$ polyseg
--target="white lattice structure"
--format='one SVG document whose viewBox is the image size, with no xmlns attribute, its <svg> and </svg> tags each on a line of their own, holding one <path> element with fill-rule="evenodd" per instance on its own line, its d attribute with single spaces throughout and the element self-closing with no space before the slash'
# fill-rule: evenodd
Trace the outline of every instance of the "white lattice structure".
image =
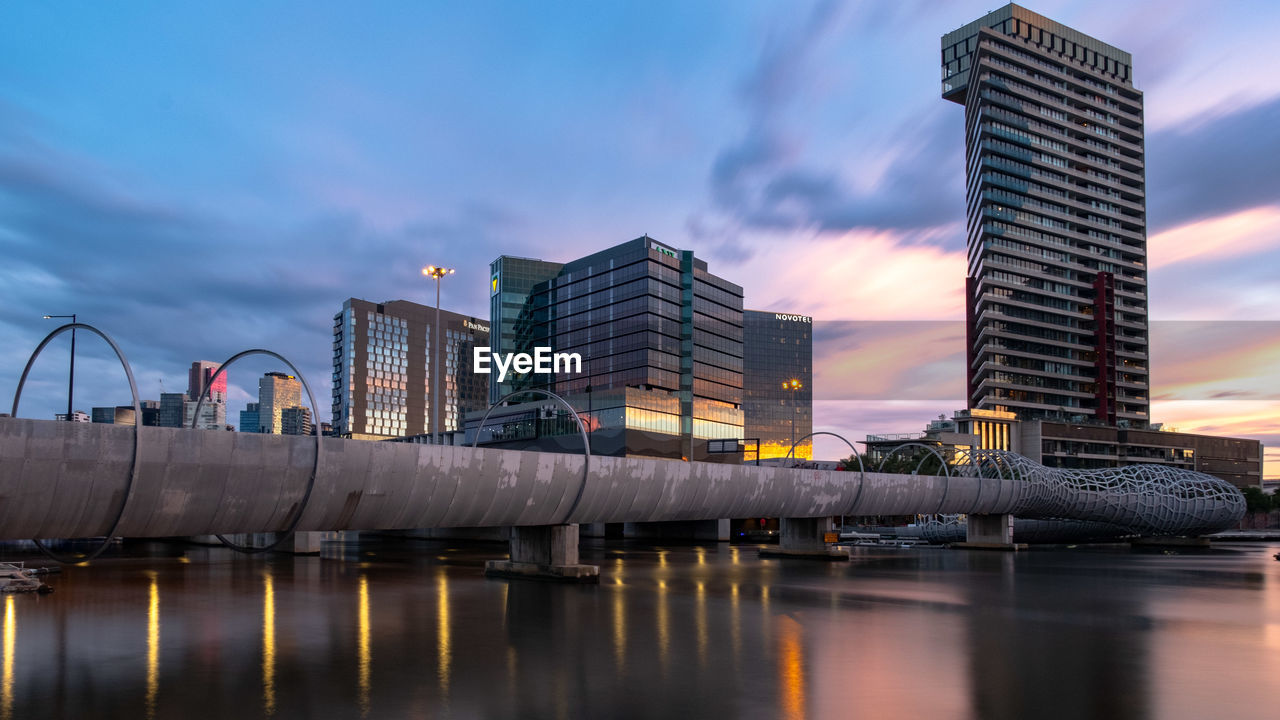
<svg viewBox="0 0 1280 720">
<path fill-rule="evenodd" d="M 1016 453 L 994 450 L 979 450 L 963 455 L 953 471 L 959 476 L 1011 479 L 1022 487 L 1010 514 L 1020 518 L 1083 521 L 1114 526 L 1121 534 L 1154 536 L 1171 535 L 1200 535 L 1219 531 L 1237 524 L 1246 510 L 1243 495 L 1228 482 L 1200 472 L 1149 464 L 1086 470 L 1049 468 Z"/>
</svg>

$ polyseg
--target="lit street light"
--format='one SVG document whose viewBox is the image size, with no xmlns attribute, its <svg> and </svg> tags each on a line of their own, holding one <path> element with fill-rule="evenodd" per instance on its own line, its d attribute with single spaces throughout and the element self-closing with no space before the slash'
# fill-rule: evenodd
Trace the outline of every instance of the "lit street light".
<svg viewBox="0 0 1280 720">
<path fill-rule="evenodd" d="M 432 356 L 430 370 L 432 381 L 431 409 L 432 413 L 431 431 L 434 443 L 439 444 L 443 437 L 439 432 L 439 414 L 440 392 L 439 379 L 440 375 L 439 356 L 439 346 L 442 342 L 440 332 L 440 280 L 445 276 L 454 273 L 454 269 L 430 265 L 422 269 L 422 275 L 435 279 L 437 292 L 435 320 L 432 339 Z"/>
<path fill-rule="evenodd" d="M 67 412 L 66 417 L 67 421 L 74 421 L 73 408 L 74 359 L 75 349 L 75 328 L 72 328 L 71 335 L 70 368 L 69 375 Z M 71 319 L 72 324 L 76 323 L 77 314 L 63 315 L 53 315 L 45 314 L 42 319 L 58 319 L 67 318 Z"/>
</svg>

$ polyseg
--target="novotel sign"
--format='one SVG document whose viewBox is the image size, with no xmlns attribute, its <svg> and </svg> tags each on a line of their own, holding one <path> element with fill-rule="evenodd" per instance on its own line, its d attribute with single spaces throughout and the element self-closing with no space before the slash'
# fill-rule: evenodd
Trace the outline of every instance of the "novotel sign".
<svg viewBox="0 0 1280 720">
<path fill-rule="evenodd" d="M 785 314 L 775 313 L 775 320 L 809 323 L 812 323 L 812 318 L 808 316 Z"/>
</svg>

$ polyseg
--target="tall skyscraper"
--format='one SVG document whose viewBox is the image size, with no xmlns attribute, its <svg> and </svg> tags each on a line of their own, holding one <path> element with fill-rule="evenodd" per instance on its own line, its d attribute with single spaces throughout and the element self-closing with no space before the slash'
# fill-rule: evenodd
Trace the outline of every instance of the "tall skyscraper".
<svg viewBox="0 0 1280 720">
<path fill-rule="evenodd" d="M 1014 411 L 1022 419 L 1050 418 L 1144 427 L 1149 423 L 1149 389 L 1143 95 L 1133 87 L 1131 55 L 1011 3 L 942 37 L 943 98 L 965 106 L 968 255 L 967 303 L 968 403 L 971 408 Z"/>
<path fill-rule="evenodd" d="M 707 264 L 691 251 L 679 250 L 644 236 L 563 264 L 503 256 L 491 263 L 491 347 L 495 353 L 528 352 L 539 345 L 558 353 L 578 353 L 582 359 L 582 372 L 516 375 L 500 385 L 497 374 L 489 375 L 491 400 L 517 388 L 544 388 L 562 396 L 589 421 L 593 454 L 635 454 L 706 459 L 706 440 L 743 438 L 742 384 L 743 320 L 741 287 L 709 272 Z M 524 433 L 541 419 L 517 409 L 481 432 L 481 443 L 497 437 L 530 440 Z M 545 406 L 556 413 L 555 406 L 539 400 L 526 406 Z M 576 435 L 575 423 L 555 426 Z"/>
<path fill-rule="evenodd" d="M 278 372 L 268 372 L 259 381 L 259 426 L 262 433 L 283 434 L 282 415 L 285 409 L 301 406 L 301 384 L 296 377 Z"/>
<path fill-rule="evenodd" d="M 759 440 L 759 454 L 762 459 L 786 457 L 794 443 L 813 431 L 813 399 L 812 376 L 813 330 L 812 317 L 793 314 L 746 310 L 744 314 L 743 394 L 744 438 Z M 796 444 L 795 458 L 812 460 L 812 439 Z M 748 445 L 744 460 L 750 461 L 752 448 Z"/>
<path fill-rule="evenodd" d="M 209 393 L 201 407 L 201 417 L 196 427 L 200 429 L 222 430 L 226 427 L 227 411 L 226 407 L 228 374 L 223 372 L 209 389 Z M 184 427 L 190 427 L 198 400 L 219 368 L 220 364 L 208 361 L 196 361 L 190 366 L 187 400 L 184 406 Z"/>
<path fill-rule="evenodd" d="M 342 311 L 334 316 L 332 422 L 335 434 L 360 439 L 380 439 L 417 435 L 435 431 L 431 430 L 431 383 L 432 340 L 436 308 L 402 300 L 377 303 L 351 298 L 344 302 Z M 442 432 L 460 430 L 465 413 L 487 407 L 488 378 L 472 372 L 472 347 L 489 345 L 489 321 L 442 310 L 440 323 L 445 342 L 439 357 L 442 368 L 440 424 Z"/>
<path fill-rule="evenodd" d="M 208 361 L 197 361 L 192 363 L 189 371 L 188 398 L 193 401 L 198 400 L 201 394 L 219 368 L 221 364 Z M 220 403 L 225 403 L 227 392 L 227 373 L 222 373 L 210 390 L 208 401 Z"/>
</svg>

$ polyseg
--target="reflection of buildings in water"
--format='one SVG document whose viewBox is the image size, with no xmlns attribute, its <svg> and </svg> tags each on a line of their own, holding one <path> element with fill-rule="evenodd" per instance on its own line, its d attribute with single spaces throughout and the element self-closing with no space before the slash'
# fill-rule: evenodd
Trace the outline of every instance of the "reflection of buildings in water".
<svg viewBox="0 0 1280 720">
<path fill-rule="evenodd" d="M 1053 708 L 1052 717 L 1139 720 L 1151 716 L 1149 682 L 1149 625 L 1144 594 L 1138 587 L 1073 583 L 1060 566 L 1038 573 L 1028 567 L 1033 557 L 1017 558 L 1011 553 L 969 552 L 963 560 L 969 565 L 968 649 L 971 710 L 974 716 L 990 720 L 1019 720 L 1030 717 L 1045 717 L 1046 708 Z"/>
<path fill-rule="evenodd" d="M 668 591 L 666 580 L 659 580 L 657 584 L 656 621 L 658 636 L 658 659 L 662 677 L 666 679 L 668 672 L 668 662 L 670 647 L 670 625 Z M 661 566 L 665 567 L 665 555 Z"/>
<path fill-rule="evenodd" d="M 15 598 L 11 595 L 6 595 L 5 602 L 3 633 L 3 669 L 0 681 L 0 720 L 10 720 L 12 716 L 13 696 L 13 682 L 16 639 L 16 625 Z"/>
<path fill-rule="evenodd" d="M 695 616 L 698 650 L 698 659 L 700 668 L 706 666 L 709 641 L 709 633 L 707 625 L 707 603 L 705 582 L 700 580 L 696 582 L 696 611 Z M 698 557 L 703 560 L 701 552 Z"/>
<path fill-rule="evenodd" d="M 154 718 L 158 693 L 159 677 L 159 652 L 160 630 L 159 607 L 159 592 L 156 572 L 149 572 L 150 579 L 148 611 L 147 643 L 146 709 L 148 718 Z"/>
<path fill-rule="evenodd" d="M 262 655 L 262 677 L 264 714 L 269 717 L 274 715 L 276 707 L 275 678 L 276 645 L 275 630 L 275 604 L 273 576 L 268 571 L 263 573 L 263 586 Z"/>
<path fill-rule="evenodd" d="M 437 569 L 437 669 L 442 696 L 447 697 L 449 692 L 452 654 L 449 591 L 448 576 L 445 568 L 442 566 Z"/>
<path fill-rule="evenodd" d="M 780 716 L 792 720 L 801 720 L 806 717 L 806 687 L 803 627 L 794 618 L 784 616 L 780 620 L 779 627 L 777 668 L 779 679 L 779 690 Z"/>
<path fill-rule="evenodd" d="M 613 597 L 613 639 L 615 663 L 617 672 L 622 675 L 626 670 L 627 639 L 626 602 L 626 590 L 620 587 L 616 587 L 612 589 Z"/>
<path fill-rule="evenodd" d="M 372 663 L 370 629 L 370 611 L 368 577 L 361 573 L 358 588 L 358 693 L 358 702 L 362 717 L 368 716 L 370 708 L 370 692 Z"/>
</svg>

